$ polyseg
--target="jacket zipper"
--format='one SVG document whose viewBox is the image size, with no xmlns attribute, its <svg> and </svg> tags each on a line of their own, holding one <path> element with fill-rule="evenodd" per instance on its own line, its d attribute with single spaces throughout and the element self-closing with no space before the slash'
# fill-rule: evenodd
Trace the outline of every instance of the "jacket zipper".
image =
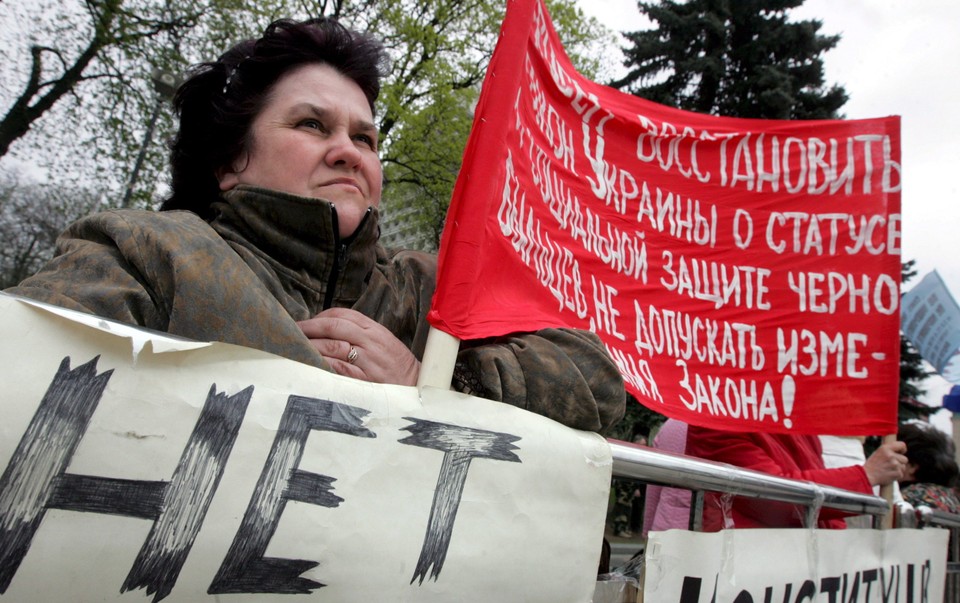
<svg viewBox="0 0 960 603">
<path fill-rule="evenodd" d="M 331 206 L 332 218 L 332 232 L 335 241 L 334 248 L 334 255 L 333 264 L 326 288 L 323 310 L 329 309 L 332 305 L 334 299 L 336 284 L 340 273 L 342 269 L 343 258 L 346 258 L 347 244 L 340 241 L 339 230 L 338 217 L 335 206 Z"/>
<path fill-rule="evenodd" d="M 333 266 L 327 287 L 323 309 L 325 310 L 331 308 L 334 298 L 335 288 L 337 280 L 342 269 L 342 264 L 343 260 L 346 256 L 348 245 L 338 241 L 336 245 L 336 249 Z"/>
<path fill-rule="evenodd" d="M 328 281 L 324 299 L 323 310 L 331 308 L 334 300 L 336 285 L 341 272 L 343 270 L 349 246 L 355 236 L 349 237 L 347 241 L 342 241 L 339 234 L 339 222 L 335 206 L 331 206 L 332 218 L 332 228 L 334 239 L 334 261 Z M 360 231 L 371 214 L 369 207 L 357 227 L 355 234 Z"/>
</svg>

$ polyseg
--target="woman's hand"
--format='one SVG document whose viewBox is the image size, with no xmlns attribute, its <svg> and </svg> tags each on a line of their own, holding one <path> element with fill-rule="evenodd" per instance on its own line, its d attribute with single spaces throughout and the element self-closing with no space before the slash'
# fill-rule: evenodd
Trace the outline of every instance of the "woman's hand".
<svg viewBox="0 0 960 603">
<path fill-rule="evenodd" d="M 905 455 L 906 445 L 902 440 L 883 444 L 867 459 L 864 465 L 864 469 L 871 484 L 884 486 L 898 480 L 903 479 L 908 460 Z"/>
<path fill-rule="evenodd" d="M 386 328 L 357 311 L 345 308 L 332 308 L 298 324 L 313 346 L 328 362 L 333 370 L 338 374 L 378 383 L 404 385 L 416 385 L 421 365 L 411 351 Z"/>
</svg>

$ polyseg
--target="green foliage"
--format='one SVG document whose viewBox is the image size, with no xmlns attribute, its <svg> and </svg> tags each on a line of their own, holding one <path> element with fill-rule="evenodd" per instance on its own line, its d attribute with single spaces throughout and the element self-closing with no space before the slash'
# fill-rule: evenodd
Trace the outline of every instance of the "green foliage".
<svg viewBox="0 0 960 603">
<path fill-rule="evenodd" d="M 383 87 L 378 109 L 385 181 L 384 205 L 387 212 L 401 210 L 412 214 L 422 247 L 435 248 L 472 119 L 471 110 L 494 43 L 500 8 L 485 2 L 450 0 L 415 3 L 402 0 L 389 0 L 377 4 L 377 12 L 364 15 L 361 20 L 384 41 L 392 57 L 392 69 Z"/>
<path fill-rule="evenodd" d="M 384 86 L 380 103 L 380 134 L 384 143 L 381 156 L 385 173 L 384 205 L 386 212 L 411 216 L 416 234 L 406 242 L 430 250 L 438 248 L 444 220 L 473 119 L 472 111 L 495 46 L 504 8 L 500 3 L 460 0 L 436 0 L 416 3 L 402 0 L 378 2 L 376 12 L 362 14 L 359 19 L 386 42 L 393 58 L 393 69 Z M 587 20 L 572 0 L 557 0 L 549 3 L 552 18 L 574 61 L 589 75 L 603 63 L 593 41 L 604 34 L 597 21 Z"/>
<path fill-rule="evenodd" d="M 690 0 L 686 2 L 665 0 L 659 3 L 639 2 L 639 10 L 657 24 L 657 28 L 625 34 L 630 44 L 625 51 L 628 74 L 613 84 L 634 94 L 662 104 L 697 112 L 729 116 L 778 119 L 835 118 L 847 98 L 844 88 L 837 86 L 825 87 L 822 55 L 839 41 L 839 36 L 818 35 L 822 23 L 816 20 L 788 22 L 788 11 L 801 5 L 804 0 Z"/>
</svg>

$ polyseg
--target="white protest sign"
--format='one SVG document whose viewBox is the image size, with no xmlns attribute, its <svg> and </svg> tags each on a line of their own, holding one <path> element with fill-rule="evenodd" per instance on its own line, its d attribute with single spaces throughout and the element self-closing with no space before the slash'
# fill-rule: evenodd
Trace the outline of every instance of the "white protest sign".
<svg viewBox="0 0 960 603">
<path fill-rule="evenodd" d="M 681 531 L 651 532 L 646 549 L 644 603 L 931 603 L 943 601 L 945 579 L 948 530 L 931 528 L 927 529 L 869 530 L 745 529 L 708 533 Z"/>
<path fill-rule="evenodd" d="M 0 448 L 0 601 L 588 601 L 594 589 L 612 464 L 609 448 L 600 436 L 572 429 L 510 406 L 437 389 L 385 386 L 357 381 L 254 350 L 227 345 L 187 342 L 96 319 L 80 322 L 70 313 L 0 295 L 0 367 L 3 385 Z"/>
</svg>

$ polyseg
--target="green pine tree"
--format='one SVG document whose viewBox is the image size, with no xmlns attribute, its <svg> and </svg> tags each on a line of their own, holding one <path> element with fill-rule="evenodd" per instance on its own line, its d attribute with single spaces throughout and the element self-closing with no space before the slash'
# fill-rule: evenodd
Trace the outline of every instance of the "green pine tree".
<svg viewBox="0 0 960 603">
<path fill-rule="evenodd" d="M 777 119 L 835 118 L 848 97 L 842 86 L 825 86 L 822 55 L 837 44 L 839 36 L 820 36 L 821 21 L 788 22 L 788 11 L 801 5 L 804 0 L 690 0 L 686 2 L 665 0 L 659 3 L 638 2 L 639 11 L 656 23 L 656 28 L 625 34 L 630 44 L 625 50 L 627 75 L 612 85 L 655 102 L 696 112 L 738 117 Z"/>
</svg>

